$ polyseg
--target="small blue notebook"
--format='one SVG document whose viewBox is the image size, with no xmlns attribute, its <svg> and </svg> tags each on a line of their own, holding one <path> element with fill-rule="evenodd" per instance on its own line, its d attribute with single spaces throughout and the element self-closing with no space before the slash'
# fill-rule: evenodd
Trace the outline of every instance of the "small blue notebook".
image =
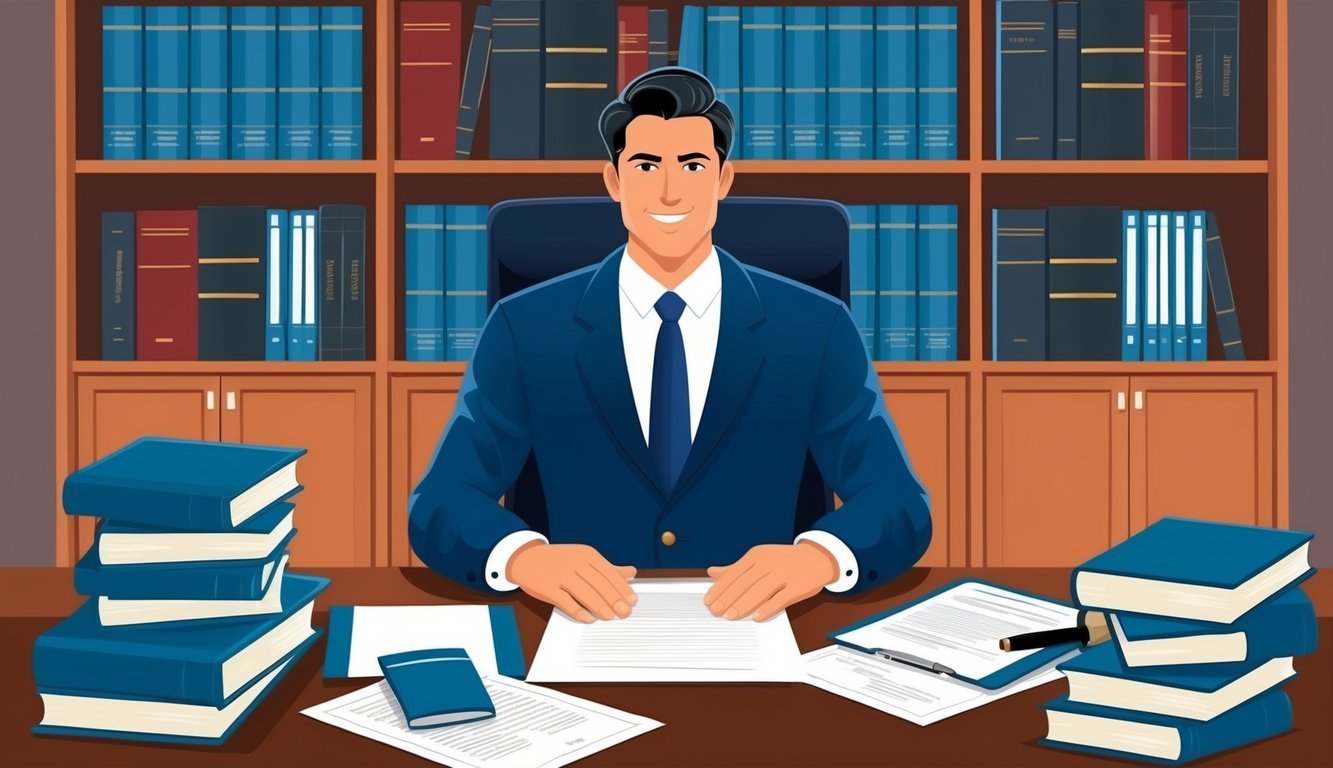
<svg viewBox="0 0 1333 768">
<path fill-rule="evenodd" d="M 379 657 L 379 664 L 411 730 L 472 722 L 495 717 L 495 708 L 482 680 L 466 651 L 460 647 L 403 652 Z"/>
</svg>

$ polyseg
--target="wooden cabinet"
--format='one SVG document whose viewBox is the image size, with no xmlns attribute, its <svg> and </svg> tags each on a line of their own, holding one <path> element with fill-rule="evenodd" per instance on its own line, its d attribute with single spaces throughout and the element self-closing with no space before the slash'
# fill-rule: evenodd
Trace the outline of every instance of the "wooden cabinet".
<svg viewBox="0 0 1333 768">
<path fill-rule="evenodd" d="M 453 412 L 462 377 L 458 375 L 427 376 L 407 375 L 394 377 L 391 384 L 390 461 L 390 563 L 401 566 L 422 564 L 411 550 L 407 530 L 409 497 L 430 463 L 444 429 Z"/>
</svg>

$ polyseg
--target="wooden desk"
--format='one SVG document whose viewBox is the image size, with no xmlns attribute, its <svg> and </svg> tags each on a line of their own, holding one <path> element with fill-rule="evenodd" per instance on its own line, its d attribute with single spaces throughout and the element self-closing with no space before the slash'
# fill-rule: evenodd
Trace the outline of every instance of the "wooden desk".
<svg viewBox="0 0 1333 768">
<path fill-rule="evenodd" d="M 1041 704 L 1066 690 L 1063 681 L 1017 695 L 924 729 L 809 686 L 796 684 L 560 685 L 555 688 L 662 721 L 666 726 L 584 760 L 579 766 L 1110 766 L 1113 762 L 1035 746 L 1047 727 Z M 299 710 L 367 685 L 369 681 L 327 682 L 320 675 L 325 643 L 317 644 L 224 747 L 216 749 L 135 745 L 121 742 L 35 737 L 28 730 L 42 716 L 31 673 L 31 647 L 36 636 L 79 605 L 70 571 L 55 569 L 0 569 L 0 679 L 4 685 L 0 721 L 0 766 L 206 766 L 245 765 L 295 767 L 427 765 L 422 759 L 301 716 Z M 1068 596 L 1067 569 L 916 569 L 871 594 L 852 598 L 820 597 L 789 611 L 802 652 L 824 647 L 828 631 L 961 577 L 972 574 L 1051 596 Z M 1294 702 L 1295 724 L 1290 733 L 1198 764 L 1225 766 L 1333 766 L 1333 653 L 1327 640 L 1314 655 L 1296 660 L 1300 676 L 1285 687 Z M 324 624 L 329 603 L 390 604 L 480 602 L 478 597 L 423 569 L 332 569 L 321 572 L 333 581 L 317 604 L 316 623 Z M 533 659 L 550 609 L 524 596 L 513 598 L 528 663 Z M 1318 607 L 1322 637 L 1333 635 L 1333 577 L 1320 573 L 1305 586 Z"/>
</svg>

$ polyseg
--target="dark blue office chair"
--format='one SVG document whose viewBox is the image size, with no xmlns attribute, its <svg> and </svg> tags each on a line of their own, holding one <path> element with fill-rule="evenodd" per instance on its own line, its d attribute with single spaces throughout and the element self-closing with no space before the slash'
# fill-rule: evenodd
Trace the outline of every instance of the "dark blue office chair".
<svg viewBox="0 0 1333 768">
<path fill-rule="evenodd" d="M 525 288 L 597 262 L 627 241 L 618 203 L 604 197 L 563 197 L 508 200 L 493 206 L 488 217 L 489 260 L 488 305 Z M 849 292 L 848 260 L 850 225 L 845 206 L 830 200 L 766 197 L 731 197 L 721 201 L 712 241 L 744 263 L 780 274 L 848 302 Z M 505 494 L 505 505 L 538 532 L 549 533 L 545 501 L 534 457 L 530 454 L 514 486 Z M 808 453 L 798 494 L 795 533 L 809 529 L 812 523 L 832 508 L 833 495 Z"/>
</svg>

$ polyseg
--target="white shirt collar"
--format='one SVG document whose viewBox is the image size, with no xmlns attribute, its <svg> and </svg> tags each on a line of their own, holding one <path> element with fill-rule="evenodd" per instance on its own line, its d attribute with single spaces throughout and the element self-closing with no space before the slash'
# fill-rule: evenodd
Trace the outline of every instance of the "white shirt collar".
<svg viewBox="0 0 1333 768">
<path fill-rule="evenodd" d="M 674 289 L 694 316 L 702 317 L 718 296 L 722 287 L 720 261 L 715 246 L 703 262 Z M 629 253 L 631 245 L 627 243 L 620 265 L 618 278 L 620 289 L 639 316 L 644 319 L 667 289 L 641 267 Z"/>
</svg>

